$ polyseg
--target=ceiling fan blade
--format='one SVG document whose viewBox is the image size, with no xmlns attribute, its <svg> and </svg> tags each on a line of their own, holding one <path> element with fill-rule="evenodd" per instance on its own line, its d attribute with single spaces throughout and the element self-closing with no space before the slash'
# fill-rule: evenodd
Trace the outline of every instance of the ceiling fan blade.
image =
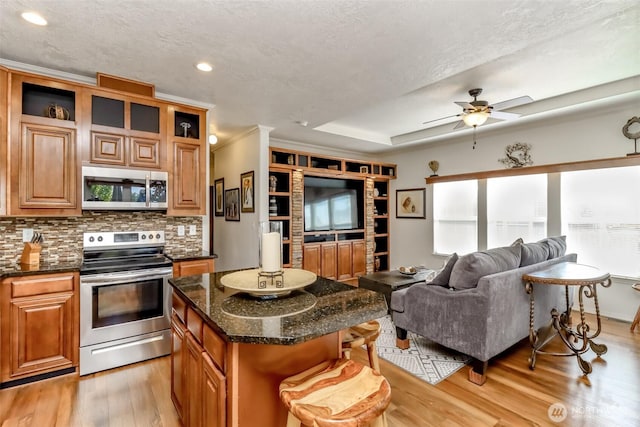
<svg viewBox="0 0 640 427">
<path fill-rule="evenodd" d="M 511 108 L 526 104 L 533 102 L 533 99 L 529 96 L 520 96 L 522 97 L 515 98 L 497 103 L 493 105 L 494 110 L 502 110 Z"/>
<path fill-rule="evenodd" d="M 456 115 L 445 116 L 447 117 L 442 117 L 438 119 L 431 120 L 423 122 L 422 124 L 427 124 L 443 120 L 448 119 L 453 117 L 457 117 L 461 115 L 462 114 L 454 114 Z"/>
<path fill-rule="evenodd" d="M 471 104 L 468 102 L 453 102 L 456 104 L 462 107 L 463 109 L 467 110 L 473 110 L 475 107 Z"/>
<path fill-rule="evenodd" d="M 466 126 L 464 121 L 462 120 L 460 120 L 453 129 L 455 130 L 458 129 L 462 128 Z"/>
<path fill-rule="evenodd" d="M 492 110 L 490 114 L 490 117 L 495 119 L 502 120 L 510 120 L 515 119 L 521 116 L 521 115 L 522 114 L 499 111 Z"/>
</svg>

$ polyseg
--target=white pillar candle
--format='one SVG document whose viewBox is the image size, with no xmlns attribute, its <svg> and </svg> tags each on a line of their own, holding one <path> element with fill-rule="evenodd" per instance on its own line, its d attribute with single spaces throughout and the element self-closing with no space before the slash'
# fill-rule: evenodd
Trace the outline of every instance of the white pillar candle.
<svg viewBox="0 0 640 427">
<path fill-rule="evenodd" d="M 262 234 L 261 249 L 261 261 L 262 271 L 270 273 L 276 272 L 281 270 L 281 256 L 280 252 L 281 238 L 281 234 L 278 232 L 271 232 Z"/>
</svg>

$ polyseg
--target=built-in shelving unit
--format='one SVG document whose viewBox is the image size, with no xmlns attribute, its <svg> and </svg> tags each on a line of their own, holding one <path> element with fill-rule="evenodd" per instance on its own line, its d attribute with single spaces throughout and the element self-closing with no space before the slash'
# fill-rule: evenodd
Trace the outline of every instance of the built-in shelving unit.
<svg viewBox="0 0 640 427">
<path fill-rule="evenodd" d="M 271 168 L 269 172 L 269 207 L 270 205 L 269 217 L 270 221 L 278 221 L 282 223 L 283 255 L 283 267 L 292 267 L 292 235 L 291 206 L 292 190 L 291 169 Z"/>
<path fill-rule="evenodd" d="M 396 178 L 397 172 L 395 164 L 341 158 L 272 147 L 270 151 L 271 162 L 269 176 L 276 179 L 276 186 L 269 191 L 270 220 L 282 221 L 284 230 L 283 247 L 285 266 L 301 267 L 327 277 L 352 283 L 357 283 L 357 277 L 367 272 L 389 270 L 389 242 L 389 180 Z M 373 212 L 366 218 L 369 228 L 373 222 L 373 234 L 370 228 L 355 230 L 316 232 L 304 232 L 304 212 L 293 212 L 292 198 L 304 196 L 294 193 L 292 182 L 293 171 L 299 171 L 305 176 L 321 176 L 373 182 L 374 191 L 365 192 L 365 205 L 373 204 Z M 294 247 L 297 252 L 296 259 L 298 264 L 294 265 Z M 293 229 L 300 231 L 294 236 Z M 300 264 L 300 253 L 303 259 Z M 303 209 L 302 205 L 297 209 Z"/>
<path fill-rule="evenodd" d="M 374 191 L 373 195 L 374 211 L 373 217 L 374 223 L 374 270 L 377 271 L 389 270 L 389 190 L 389 180 L 376 180 L 374 183 Z"/>
</svg>

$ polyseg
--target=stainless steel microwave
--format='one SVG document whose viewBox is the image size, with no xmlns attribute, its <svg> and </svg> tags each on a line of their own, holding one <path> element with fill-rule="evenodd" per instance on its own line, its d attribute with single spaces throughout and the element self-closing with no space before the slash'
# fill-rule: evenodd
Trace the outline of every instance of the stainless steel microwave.
<svg viewBox="0 0 640 427">
<path fill-rule="evenodd" d="M 82 166 L 82 210 L 166 210 L 168 206 L 168 173 L 160 171 L 150 171 L 129 169 Z"/>
</svg>

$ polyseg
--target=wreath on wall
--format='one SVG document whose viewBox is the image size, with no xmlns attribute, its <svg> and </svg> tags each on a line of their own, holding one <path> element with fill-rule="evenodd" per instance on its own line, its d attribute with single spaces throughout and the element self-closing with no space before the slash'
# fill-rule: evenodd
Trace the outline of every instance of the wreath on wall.
<svg viewBox="0 0 640 427">
<path fill-rule="evenodd" d="M 513 144 L 509 145 L 505 148 L 505 153 L 506 157 L 499 159 L 499 162 L 503 163 L 506 167 L 511 168 L 517 168 L 532 165 L 533 162 L 529 153 L 531 149 L 531 144 L 517 142 Z"/>
</svg>

